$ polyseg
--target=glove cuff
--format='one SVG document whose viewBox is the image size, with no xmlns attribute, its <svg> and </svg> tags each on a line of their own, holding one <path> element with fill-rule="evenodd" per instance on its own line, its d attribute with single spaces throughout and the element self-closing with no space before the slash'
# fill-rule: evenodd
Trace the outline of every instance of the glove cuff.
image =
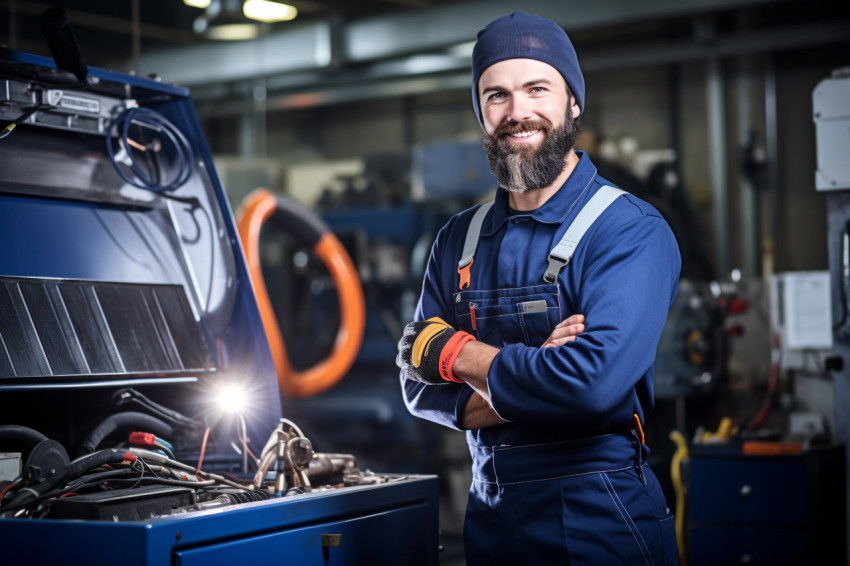
<svg viewBox="0 0 850 566">
<path fill-rule="evenodd" d="M 476 340 L 474 336 L 464 331 L 457 331 L 446 343 L 440 353 L 438 367 L 440 375 L 444 380 L 459 383 L 463 383 L 463 381 L 455 376 L 453 372 L 453 365 L 457 358 L 461 350 L 467 342 Z"/>
</svg>

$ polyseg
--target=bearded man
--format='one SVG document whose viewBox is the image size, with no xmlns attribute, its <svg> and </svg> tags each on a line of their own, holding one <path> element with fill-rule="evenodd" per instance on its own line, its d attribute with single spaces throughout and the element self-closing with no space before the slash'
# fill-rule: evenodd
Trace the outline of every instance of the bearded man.
<svg viewBox="0 0 850 566">
<path fill-rule="evenodd" d="M 404 399 L 412 414 L 466 433 L 474 467 L 464 526 L 464 543 L 468 565 L 556 565 L 676 564 L 678 560 L 674 523 L 657 480 L 648 465 L 642 425 L 654 406 L 653 370 L 656 348 L 677 288 L 681 265 L 677 243 L 667 223 L 655 209 L 600 177 L 587 155 L 573 148 L 585 98 L 585 84 L 572 43 L 560 25 L 539 16 L 517 12 L 493 21 L 479 32 L 472 58 L 473 107 L 481 126 L 488 160 L 499 187 L 494 201 L 457 214 L 440 230 L 433 245 L 414 321 L 406 326 L 397 357 Z"/>
</svg>

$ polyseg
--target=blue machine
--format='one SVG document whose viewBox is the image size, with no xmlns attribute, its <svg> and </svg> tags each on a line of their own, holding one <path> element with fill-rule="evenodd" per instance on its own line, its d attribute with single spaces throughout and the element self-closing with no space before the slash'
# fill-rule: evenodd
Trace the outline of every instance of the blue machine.
<svg viewBox="0 0 850 566">
<path fill-rule="evenodd" d="M 275 370 L 230 209 L 186 89 L 75 64 L 1 49 L 0 64 L 0 192 L 0 532 L 2 564 L 228 565 L 247 560 L 277 558 L 293 564 L 437 564 L 437 480 L 436 476 L 384 474 L 358 469 L 354 455 L 313 452 L 308 433 L 283 416 Z M 230 391 L 245 392 L 246 408 L 217 409 L 213 399 Z"/>
</svg>

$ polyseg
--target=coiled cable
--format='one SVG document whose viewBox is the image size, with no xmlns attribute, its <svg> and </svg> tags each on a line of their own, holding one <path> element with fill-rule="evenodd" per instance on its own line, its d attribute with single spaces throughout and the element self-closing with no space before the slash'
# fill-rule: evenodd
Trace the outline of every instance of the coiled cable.
<svg viewBox="0 0 850 566">
<path fill-rule="evenodd" d="M 180 130 L 159 113 L 148 108 L 132 107 L 124 110 L 112 121 L 108 129 L 106 139 L 107 151 L 111 162 L 122 179 L 133 186 L 154 192 L 169 192 L 178 188 L 188 181 L 194 171 L 194 163 L 192 147 Z M 163 167 L 158 155 L 164 150 L 165 139 L 174 148 L 177 172 L 167 183 L 163 176 Z M 134 125 L 138 131 L 145 128 L 163 135 L 164 139 L 157 137 L 147 144 L 131 137 L 131 129 Z M 140 165 L 141 159 L 134 158 L 134 154 L 147 159 L 147 167 Z"/>
</svg>

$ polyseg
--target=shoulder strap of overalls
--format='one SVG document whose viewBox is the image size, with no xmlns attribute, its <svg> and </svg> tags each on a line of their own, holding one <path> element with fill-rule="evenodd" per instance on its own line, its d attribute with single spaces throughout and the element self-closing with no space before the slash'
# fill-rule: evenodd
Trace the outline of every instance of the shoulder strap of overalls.
<svg viewBox="0 0 850 566">
<path fill-rule="evenodd" d="M 554 283 L 560 272 L 569 262 L 580 240 L 599 215 L 625 191 L 611 186 L 607 185 L 600 188 L 585 205 L 573 221 L 560 241 L 551 251 L 548 257 L 548 266 L 543 276 L 543 280 L 547 283 Z"/>
<path fill-rule="evenodd" d="M 468 228 L 461 257 L 458 266 L 458 272 L 460 277 L 459 284 L 459 289 L 463 290 L 469 287 L 470 281 L 470 271 L 484 219 L 487 213 L 493 205 L 495 201 L 490 201 L 483 204 L 477 209 L 472 218 Z"/>
<path fill-rule="evenodd" d="M 626 191 L 607 185 L 600 188 L 580 211 L 560 241 L 550 252 L 548 259 L 549 264 L 543 276 L 544 281 L 548 283 L 554 283 L 560 272 L 569 262 L 580 240 L 599 215 L 618 197 Z M 459 289 L 464 290 L 468 288 L 470 283 L 470 272 L 484 219 L 495 201 L 491 201 L 480 206 L 473 215 L 467 231 L 460 260 L 458 264 L 459 282 Z"/>
</svg>

